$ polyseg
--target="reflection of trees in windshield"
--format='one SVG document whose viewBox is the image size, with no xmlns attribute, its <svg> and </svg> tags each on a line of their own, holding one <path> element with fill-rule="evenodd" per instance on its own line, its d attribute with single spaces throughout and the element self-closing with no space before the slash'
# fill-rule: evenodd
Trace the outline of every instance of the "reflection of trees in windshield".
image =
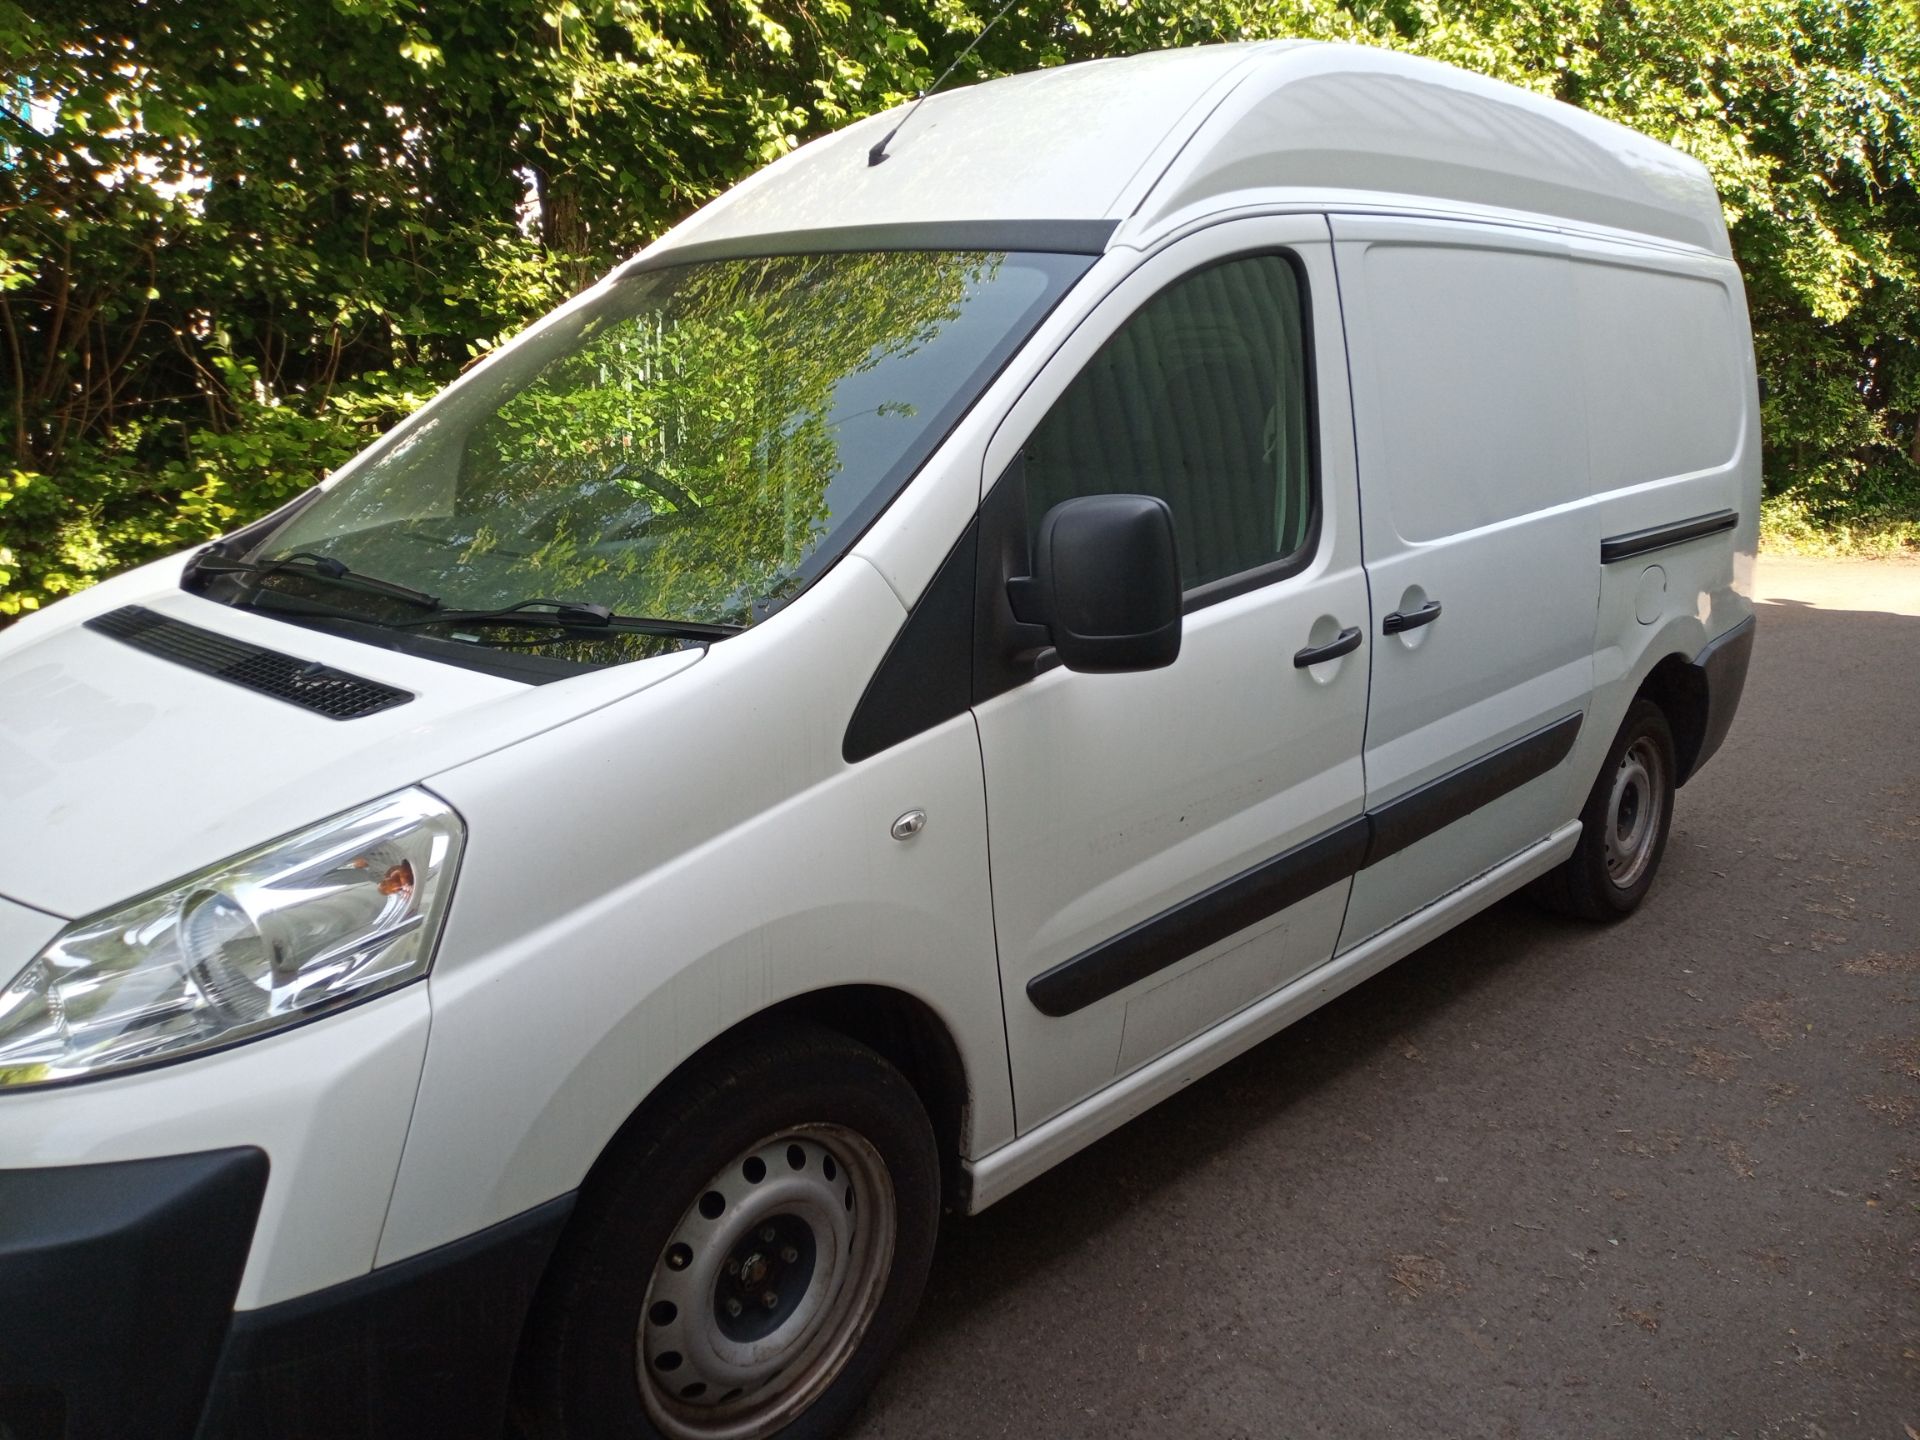
<svg viewBox="0 0 1920 1440">
<path fill-rule="evenodd" d="M 301 550 L 340 560 L 357 572 L 426 591 L 458 610 L 492 609 L 536 598 L 599 605 L 627 614 L 747 625 L 805 587 L 890 500 L 1044 314 L 1092 262 L 1088 256 L 1022 252 L 887 251 L 695 262 L 632 273 L 561 315 L 434 402 L 310 505 L 260 541 L 254 557 L 270 560 Z M 392 624 L 376 603 L 340 589 L 328 603 Z M 503 631 L 453 636 L 478 645 L 507 646 Z"/>
<path fill-rule="evenodd" d="M 784 594 L 828 528 L 827 488 L 842 466 L 832 415 L 840 382 L 926 345 L 954 320 L 967 296 L 997 270 L 998 257 L 947 251 L 789 257 L 711 264 L 635 278 L 641 305 L 588 318 L 568 352 L 552 360 L 468 433 L 454 496 L 455 519 L 473 524 L 459 558 L 466 566 L 510 556 L 523 594 L 590 596 L 632 613 L 745 621 L 752 601 Z M 869 408 L 869 416 L 912 422 L 916 406 L 896 401 Z"/>
</svg>

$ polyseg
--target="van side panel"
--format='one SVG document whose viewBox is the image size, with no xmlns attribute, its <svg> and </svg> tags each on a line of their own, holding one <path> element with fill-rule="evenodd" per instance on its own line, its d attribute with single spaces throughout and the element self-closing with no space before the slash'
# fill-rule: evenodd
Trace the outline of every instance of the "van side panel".
<svg viewBox="0 0 1920 1440">
<path fill-rule="evenodd" d="M 962 1145 L 989 1148 L 1012 1137 L 1012 1112 L 987 877 L 984 792 L 979 745 L 971 714 L 963 714 L 854 766 L 841 760 L 841 738 L 871 672 L 905 615 L 874 568 L 853 558 L 830 571 L 799 604 L 713 650 L 690 674 L 537 739 L 438 776 L 429 784 L 459 809 L 470 828 L 458 893 L 432 979 L 433 1029 L 419 1095 L 377 1262 L 385 1265 L 505 1219 L 576 1188 L 633 1109 L 686 1058 L 737 1023 L 794 996 L 845 983 L 887 985 L 925 1002 L 957 1042 L 970 1096 Z M 913 808 L 926 812 L 926 829 L 905 842 L 890 838 L 892 822 Z"/>
<path fill-rule="evenodd" d="M 1751 570 L 1757 537 L 1760 484 L 1757 394 L 1743 292 L 1737 270 L 1724 260 L 1586 239 L 1574 245 L 1574 271 L 1584 392 L 1590 436 L 1594 563 L 1600 574 L 1600 602 L 1596 617 L 1594 722 L 1574 757 L 1591 783 L 1631 703 L 1654 668 L 1672 656 L 1689 663 L 1750 617 Z M 1737 702 L 1737 680 L 1722 675 L 1716 721 L 1723 720 L 1729 685 Z"/>
<path fill-rule="evenodd" d="M 1708 645 L 1747 622 L 1759 494 L 1757 398 L 1744 298 L 1732 263 L 1691 249 L 1468 222 L 1396 220 L 1334 216 L 1353 365 L 1369 570 L 1376 613 L 1437 599 L 1446 608 L 1425 642 L 1446 665 L 1421 666 L 1383 637 L 1376 652 L 1366 760 L 1370 809 L 1459 750 L 1447 731 L 1464 729 L 1492 747 L 1547 702 L 1584 711 L 1577 743 L 1563 766 L 1517 791 L 1502 825 L 1490 805 L 1380 866 L 1355 886 L 1343 951 L 1526 841 L 1511 826 L 1541 831 L 1577 813 L 1632 700 L 1655 667 L 1672 656 L 1692 667 L 1681 688 L 1720 690 L 1696 720 L 1701 758 L 1710 753 L 1737 698 L 1748 641 L 1722 648 L 1707 667 Z M 1446 632 L 1455 618 L 1471 621 L 1465 634 Z"/>
</svg>

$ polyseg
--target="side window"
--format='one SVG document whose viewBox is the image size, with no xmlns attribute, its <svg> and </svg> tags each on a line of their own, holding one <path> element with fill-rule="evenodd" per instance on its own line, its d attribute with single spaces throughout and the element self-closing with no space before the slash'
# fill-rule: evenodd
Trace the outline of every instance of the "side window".
<svg viewBox="0 0 1920 1440">
<path fill-rule="evenodd" d="M 1314 492 L 1301 291 L 1294 268 L 1281 256 L 1265 255 L 1230 261 L 1196 272 L 1156 296 L 1104 345 L 1037 427 L 1025 448 L 1030 535 L 1050 508 L 1068 498 L 1098 493 L 1143 493 L 1165 498 L 1174 516 L 1183 584 L 1188 591 L 1285 559 L 1303 548 L 1311 532 Z"/>
</svg>

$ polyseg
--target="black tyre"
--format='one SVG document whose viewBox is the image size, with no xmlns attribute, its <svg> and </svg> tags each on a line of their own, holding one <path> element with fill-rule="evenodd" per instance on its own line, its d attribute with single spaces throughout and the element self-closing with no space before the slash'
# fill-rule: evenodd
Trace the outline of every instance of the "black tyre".
<svg viewBox="0 0 1920 1440">
<path fill-rule="evenodd" d="M 833 1031 L 793 1020 L 757 1028 L 653 1098 L 584 1191 L 536 1303 L 519 1379 L 518 1417 L 533 1435 L 571 1440 L 809 1440 L 838 1433 L 867 1393 L 913 1318 L 938 1233 L 940 1166 L 932 1126 L 911 1084 L 876 1052 Z"/>
<path fill-rule="evenodd" d="M 1594 921 L 1618 920 L 1635 910 L 1650 888 L 1664 852 L 1672 817 L 1677 770 L 1671 729 L 1662 709 L 1643 697 L 1632 704 L 1581 813 L 1582 833 L 1573 855 L 1535 884 L 1532 894 L 1555 911 Z"/>
</svg>

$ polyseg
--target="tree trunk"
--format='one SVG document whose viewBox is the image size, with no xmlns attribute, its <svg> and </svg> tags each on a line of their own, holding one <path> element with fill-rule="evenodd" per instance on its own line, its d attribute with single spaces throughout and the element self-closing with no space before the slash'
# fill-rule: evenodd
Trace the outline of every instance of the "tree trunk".
<svg viewBox="0 0 1920 1440">
<path fill-rule="evenodd" d="M 588 227 L 581 213 L 576 182 L 570 175 L 558 175 L 544 167 L 535 167 L 542 243 L 560 262 L 561 273 L 570 289 L 577 293 L 593 282 L 594 274 L 591 239 Z"/>
</svg>

